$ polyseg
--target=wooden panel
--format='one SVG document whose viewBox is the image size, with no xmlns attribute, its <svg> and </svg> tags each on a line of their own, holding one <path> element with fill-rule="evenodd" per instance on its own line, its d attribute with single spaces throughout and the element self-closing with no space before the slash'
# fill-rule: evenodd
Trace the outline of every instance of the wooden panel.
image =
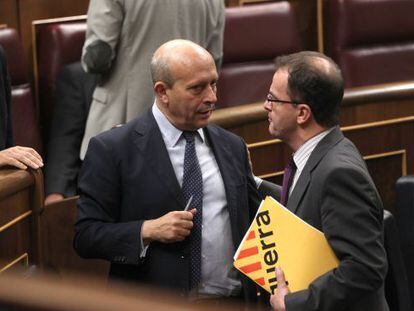
<svg viewBox="0 0 414 311">
<path fill-rule="evenodd" d="M 370 123 L 365 125 L 349 127 L 344 127 L 344 134 L 354 143 L 363 156 L 372 155 L 390 152 L 394 152 L 397 150 L 406 150 L 407 166 L 407 174 L 414 174 L 414 143 L 414 116 L 401 119 L 397 119 L 374 123 Z"/>
<path fill-rule="evenodd" d="M 384 204 L 384 208 L 390 211 L 394 215 L 396 215 L 396 207 L 395 184 L 399 177 L 406 175 L 406 150 L 398 150 L 396 151 L 373 155 L 365 157 L 368 169 L 376 185 Z"/>
<path fill-rule="evenodd" d="M 40 262 L 38 237 L 39 238 L 37 217 L 43 200 L 43 181 L 41 171 L 10 169 L 1 169 L 0 174 L 0 271 L 8 266 L 12 267 L 19 266 L 29 258 L 31 262 L 36 264 Z M 26 253 L 25 261 L 21 256 Z"/>
<path fill-rule="evenodd" d="M 71 197 L 45 206 L 40 217 L 40 226 L 42 239 L 41 241 L 43 253 L 42 259 L 45 270 L 50 270 L 56 272 L 63 278 L 70 276 L 74 273 L 86 275 L 93 275 L 101 280 L 106 281 L 109 269 L 109 264 L 107 261 L 99 260 L 83 259 L 78 256 L 73 248 L 74 229 L 74 224 L 76 219 L 77 201 L 78 197 Z"/>
<path fill-rule="evenodd" d="M 15 223 L 11 226 L 0 232 L 0 246 L 1 254 L 0 258 L 2 263 L 0 270 L 2 269 L 24 253 L 32 254 L 31 233 L 31 226 L 30 215 Z"/>
<path fill-rule="evenodd" d="M 279 172 L 283 171 L 286 161 L 292 154 L 291 150 L 284 144 L 280 142 L 282 141 L 272 139 L 265 143 L 251 144 L 248 145 L 250 152 L 254 170 L 255 175 L 257 175 L 263 178 L 267 178 L 279 174 Z"/>
<path fill-rule="evenodd" d="M 344 126 L 364 123 L 397 118 L 414 115 L 414 95 L 412 98 L 406 99 L 383 101 L 363 103 L 358 105 L 344 105 L 341 110 L 340 123 Z"/>
<path fill-rule="evenodd" d="M 17 1 L 19 0 L 1 0 L 0 3 L 0 24 L 5 24 L 9 27 L 18 29 L 19 31 L 19 25 L 18 8 Z"/>
<path fill-rule="evenodd" d="M 0 218 L 0 227 L 2 227 L 9 222 L 28 211 L 29 211 L 29 205 L 26 203 L 29 202 L 30 196 L 29 189 L 25 189 L 17 194 L 15 194 L 10 196 L 6 198 L 0 202 L 0 211 L 1 209 Z"/>
<path fill-rule="evenodd" d="M 5 272 L 18 272 L 29 267 L 29 257 L 28 253 L 23 253 L 22 255 L 13 260 L 9 263 L 8 263 L 3 266 L 0 262 L 0 273 Z"/>
</svg>

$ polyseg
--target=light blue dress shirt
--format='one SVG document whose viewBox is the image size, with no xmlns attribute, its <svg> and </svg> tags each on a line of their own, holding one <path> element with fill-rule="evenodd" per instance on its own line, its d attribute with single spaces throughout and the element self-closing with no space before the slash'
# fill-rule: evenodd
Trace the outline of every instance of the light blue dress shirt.
<svg viewBox="0 0 414 311">
<path fill-rule="evenodd" d="M 213 152 L 206 138 L 202 129 L 198 129 L 196 137 L 195 144 L 197 155 L 200 165 L 203 181 L 203 208 L 202 231 L 202 276 L 200 284 L 195 294 L 202 296 L 235 296 L 240 294 L 241 288 L 241 282 L 236 271 L 233 266 L 233 256 L 235 251 L 232 239 L 230 219 L 228 210 L 224 185 L 220 171 Z M 151 109 L 161 133 L 178 181 L 182 186 L 183 172 L 184 156 L 186 141 L 182 136 L 182 131 L 173 126 L 166 117 L 159 109 L 155 103 Z"/>
</svg>

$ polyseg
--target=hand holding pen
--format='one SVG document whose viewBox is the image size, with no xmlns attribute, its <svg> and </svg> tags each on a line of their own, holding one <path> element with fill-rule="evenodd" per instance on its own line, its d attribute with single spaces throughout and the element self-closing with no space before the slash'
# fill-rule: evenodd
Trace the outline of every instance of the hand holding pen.
<svg viewBox="0 0 414 311">
<path fill-rule="evenodd" d="M 156 219 L 148 220 L 143 223 L 141 232 L 145 246 L 153 241 L 157 241 L 165 243 L 171 243 L 184 240 L 191 232 L 193 225 L 193 217 L 196 212 L 196 208 L 190 208 L 193 197 L 192 195 L 187 202 L 183 211 L 172 211 Z"/>
</svg>

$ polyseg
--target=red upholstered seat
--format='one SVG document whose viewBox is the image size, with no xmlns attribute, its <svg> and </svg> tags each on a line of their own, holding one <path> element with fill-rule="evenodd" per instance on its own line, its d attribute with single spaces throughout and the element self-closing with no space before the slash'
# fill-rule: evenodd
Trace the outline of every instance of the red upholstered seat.
<svg viewBox="0 0 414 311">
<path fill-rule="evenodd" d="M 28 77 L 28 70 L 27 63 L 24 57 L 22 45 L 18 34 L 16 30 L 11 28 L 2 28 L 0 31 L 0 43 L 3 47 L 5 51 L 8 63 L 8 67 L 11 80 L 12 92 L 12 113 L 13 135 L 14 144 L 17 145 L 32 147 L 42 154 L 42 143 L 39 131 L 39 127 L 37 121 L 31 86 Z"/>
<path fill-rule="evenodd" d="M 63 66 L 80 60 L 82 48 L 85 39 L 86 25 L 86 20 L 84 16 L 79 18 L 59 19 L 51 22 L 38 21 L 34 22 L 36 47 L 37 66 L 36 70 L 37 74 L 38 99 L 40 108 L 43 137 L 47 140 L 49 131 L 53 108 L 53 99 L 56 79 Z"/>
<path fill-rule="evenodd" d="M 226 8 L 226 21 L 224 37 L 224 56 L 218 86 L 218 98 L 219 108 L 224 107 L 246 104 L 264 100 L 269 88 L 274 71 L 274 57 L 294 52 L 301 50 L 301 41 L 294 11 L 292 6 L 287 0 L 282 2 Z"/>
<path fill-rule="evenodd" d="M 414 79 L 414 0 L 325 0 L 324 15 L 326 53 L 338 62 L 343 71 L 346 87 L 353 87 Z"/>
</svg>

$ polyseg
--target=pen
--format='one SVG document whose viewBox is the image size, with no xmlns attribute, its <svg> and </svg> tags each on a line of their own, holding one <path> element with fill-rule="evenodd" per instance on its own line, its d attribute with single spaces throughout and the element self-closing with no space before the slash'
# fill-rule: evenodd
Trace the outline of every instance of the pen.
<svg viewBox="0 0 414 311">
<path fill-rule="evenodd" d="M 190 207 L 191 201 L 192 203 L 193 196 L 191 196 L 188 201 L 185 207 L 184 211 L 188 211 Z"/>
</svg>

